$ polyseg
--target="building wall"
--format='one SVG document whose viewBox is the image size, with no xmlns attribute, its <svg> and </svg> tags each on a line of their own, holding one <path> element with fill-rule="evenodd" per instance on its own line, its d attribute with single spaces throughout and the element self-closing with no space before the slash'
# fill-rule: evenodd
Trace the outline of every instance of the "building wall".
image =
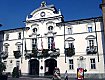
<svg viewBox="0 0 105 80">
<path fill-rule="evenodd" d="M 75 78 L 77 73 L 77 68 L 79 68 L 81 63 L 79 62 L 81 62 L 80 58 L 82 57 L 83 58 L 82 63 L 83 61 L 82 67 L 87 70 L 86 74 L 102 74 L 105 72 L 104 69 L 104 53 L 103 46 L 104 48 L 102 37 L 104 36 L 103 33 L 103 28 L 101 20 L 98 20 L 97 22 L 98 17 L 96 18 L 83 20 L 76 20 L 79 22 L 77 23 L 74 21 L 75 24 L 69 24 L 73 22 L 73 21 L 64 22 L 62 21 L 63 17 L 60 11 L 57 12 L 59 13 L 54 13 L 54 8 L 52 7 L 43 7 L 33 11 L 30 15 L 32 15 L 32 17 L 30 18 L 26 17 L 26 28 L 10 30 L 4 31 L 4 39 L 3 44 L 8 43 L 8 55 L 9 55 L 7 59 L 3 60 L 4 62 L 7 61 L 6 67 L 7 66 L 6 72 L 10 72 L 12 73 L 14 67 L 16 67 L 16 61 L 19 61 L 19 68 L 20 68 L 23 75 L 28 75 L 30 71 L 30 65 L 29 61 L 33 59 L 35 59 L 39 61 L 39 76 L 44 76 L 45 70 L 46 70 L 45 61 L 49 59 L 53 59 L 57 61 L 57 67 L 59 68 L 62 75 L 64 74 L 66 70 L 67 70 L 70 75 L 75 75 Z M 60 50 L 60 56 L 56 57 L 58 58 L 53 57 L 41 58 L 36 58 L 26 59 L 25 57 L 25 53 L 26 55 L 25 49 L 30 50 L 32 50 L 32 40 L 33 38 L 37 38 L 37 41 L 38 49 L 42 50 L 41 43 L 41 39 L 43 42 L 43 47 L 44 49 L 48 49 L 48 37 L 49 37 L 52 36 L 54 37 L 55 44 L 55 48 L 59 48 Z M 64 48 L 68 48 L 68 42 L 65 40 L 68 40 L 71 44 L 71 41 L 74 45 L 75 50 L 75 54 L 71 56 L 68 57 L 67 55 L 65 58 L 65 52 Z M 95 54 L 87 54 L 87 52 L 86 50 L 89 45 L 89 40 L 87 39 L 94 40 L 94 46 L 97 46 L 98 52 Z M 14 56 L 14 52 L 12 52 L 17 50 L 16 42 L 17 43 L 18 41 L 21 47 L 21 57 L 18 59 L 17 60 Z M 93 59 L 94 57 L 95 61 L 96 69 L 91 69 L 91 64 L 90 59 Z M 70 66 L 69 60 L 70 60 L 73 59 L 73 69 L 69 69 L 69 64 Z M 54 29 L 53 30 L 50 34 L 48 31 L 48 27 L 52 25 Z M 69 27 L 72 28 L 72 33 L 68 34 L 68 29 Z M 41 17 L 41 12 L 45 12 L 47 14 L 43 17 Z M 5 40 L 6 36 L 6 34 L 9 34 L 9 40 Z M 21 39 L 18 39 L 18 33 L 21 32 Z M 88 27 L 92 27 L 92 32 L 90 32 L 88 31 Z M 36 28 L 37 28 L 37 33 L 33 33 L 33 29 Z M 5 51 L 5 46 L 3 46 L 3 51 Z M 57 24 L 64 24 L 59 26 Z M 35 36 L 38 34 L 40 34 L 39 36 Z M 43 66 L 43 69 L 41 69 L 41 66 Z M 25 29 L 28 28 L 29 26 L 29 29 Z M 93 21 L 96 20 L 95 22 Z M 83 23 L 78 23 L 81 22 Z M 101 17 L 100 19 L 102 19 Z"/>
</svg>

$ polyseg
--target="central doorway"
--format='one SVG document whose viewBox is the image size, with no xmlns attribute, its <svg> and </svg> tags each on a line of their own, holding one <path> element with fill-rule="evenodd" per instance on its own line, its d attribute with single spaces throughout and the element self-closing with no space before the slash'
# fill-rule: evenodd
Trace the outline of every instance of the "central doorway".
<svg viewBox="0 0 105 80">
<path fill-rule="evenodd" d="M 57 67 L 57 61 L 54 59 L 49 59 L 45 60 L 45 75 L 53 75 L 54 68 Z"/>
<path fill-rule="evenodd" d="M 32 75 L 39 75 L 39 61 L 36 59 L 32 59 L 30 60 L 29 61 L 29 74 Z"/>
</svg>

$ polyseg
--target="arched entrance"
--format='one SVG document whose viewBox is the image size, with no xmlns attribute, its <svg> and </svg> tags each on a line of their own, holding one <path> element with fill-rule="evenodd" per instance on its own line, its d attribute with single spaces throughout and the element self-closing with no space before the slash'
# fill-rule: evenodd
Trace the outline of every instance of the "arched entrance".
<svg viewBox="0 0 105 80">
<path fill-rule="evenodd" d="M 29 61 L 29 74 L 32 75 L 39 75 L 39 61 L 36 59 L 32 59 L 30 60 Z"/>
<path fill-rule="evenodd" d="M 53 75 L 54 68 L 57 67 L 57 61 L 54 59 L 49 59 L 45 60 L 45 75 Z"/>
</svg>

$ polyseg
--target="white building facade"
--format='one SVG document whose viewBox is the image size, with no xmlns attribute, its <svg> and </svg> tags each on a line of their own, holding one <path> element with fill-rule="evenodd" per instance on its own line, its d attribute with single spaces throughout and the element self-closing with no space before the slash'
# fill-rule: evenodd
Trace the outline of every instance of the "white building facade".
<svg viewBox="0 0 105 80">
<path fill-rule="evenodd" d="M 103 77 L 103 76 L 105 72 L 104 67 L 104 39 L 103 26 L 102 17 L 98 17 L 85 19 L 76 20 L 68 21 L 64 21 L 60 10 L 57 10 L 54 5 L 48 5 L 47 6 L 45 2 L 42 2 L 40 7 L 32 12 L 31 14 L 26 17 L 26 21 L 24 21 L 26 25 L 25 27 L 21 28 L 6 30 L 1 31 L 1 35 L 2 37 L 0 42 L 1 48 L 1 52 L 3 52 L 4 53 L 2 62 L 3 61 L 4 62 L 6 66 L 6 71 L 4 72 L 8 72 L 12 73 L 14 67 L 18 66 L 21 71 L 22 75 L 36 75 L 40 76 L 53 75 L 53 71 L 55 67 L 59 67 L 62 77 L 66 70 L 68 71 L 70 77 L 76 77 L 77 73 L 77 68 L 83 68 L 87 70 L 87 72 L 85 72 L 85 77 L 93 77 L 94 75 L 98 75 L 94 77 Z"/>
</svg>

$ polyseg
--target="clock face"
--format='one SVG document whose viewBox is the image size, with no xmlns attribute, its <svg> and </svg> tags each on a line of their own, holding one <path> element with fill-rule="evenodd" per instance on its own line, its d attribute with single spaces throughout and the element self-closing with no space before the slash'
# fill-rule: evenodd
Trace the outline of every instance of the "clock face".
<svg viewBox="0 0 105 80">
<path fill-rule="evenodd" d="M 40 15 L 42 17 L 46 16 L 45 15 L 45 12 L 41 12 Z"/>
</svg>

